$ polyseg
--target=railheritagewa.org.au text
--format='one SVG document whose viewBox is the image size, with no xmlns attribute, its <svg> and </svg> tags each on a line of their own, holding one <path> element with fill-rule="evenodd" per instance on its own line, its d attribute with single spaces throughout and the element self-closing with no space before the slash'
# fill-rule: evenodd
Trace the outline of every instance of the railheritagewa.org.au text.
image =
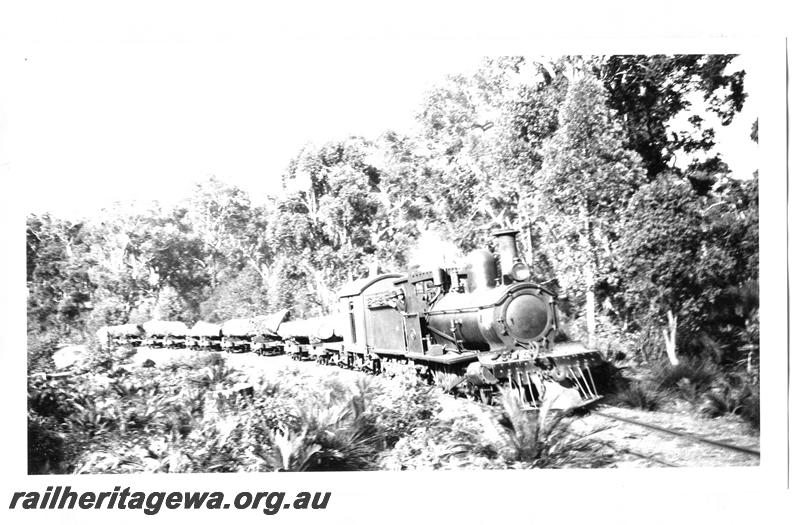
<svg viewBox="0 0 800 525">
<path fill-rule="evenodd" d="M 273 491 L 245 491 L 237 493 L 231 501 L 223 492 L 215 491 L 203 492 L 197 491 L 175 492 L 157 491 L 134 491 L 129 487 L 115 486 L 112 491 L 73 491 L 70 486 L 48 486 L 44 492 L 36 491 L 25 491 L 13 492 L 8 509 L 36 510 L 73 509 L 112 509 L 141 511 L 148 515 L 156 515 L 163 509 L 174 510 L 202 510 L 235 509 L 261 510 L 265 515 L 273 515 L 282 510 L 314 510 L 327 509 L 332 492 L 298 492 L 292 497 L 285 492 Z"/>
</svg>

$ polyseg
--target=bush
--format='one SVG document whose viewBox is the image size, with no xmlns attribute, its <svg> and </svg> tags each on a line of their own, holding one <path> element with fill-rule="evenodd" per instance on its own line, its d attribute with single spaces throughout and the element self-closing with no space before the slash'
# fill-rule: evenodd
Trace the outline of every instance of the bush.
<svg viewBox="0 0 800 525">
<path fill-rule="evenodd" d="M 450 425 L 444 423 L 417 428 L 398 440 L 394 447 L 390 449 L 381 457 L 380 468 L 390 470 L 417 470 L 462 469 L 466 468 L 479 469 L 498 469 L 507 468 L 507 462 L 499 455 L 496 444 L 491 442 L 484 437 L 484 429 L 475 426 L 475 422 L 468 419 L 459 419 Z"/>
<path fill-rule="evenodd" d="M 706 391 L 721 374 L 720 368 L 712 362 L 701 358 L 694 358 L 680 362 L 677 366 L 671 365 L 667 360 L 661 361 L 654 366 L 652 371 L 653 381 L 660 389 L 678 391 L 682 385 L 689 384 L 701 391 Z"/>
<path fill-rule="evenodd" d="M 426 427 L 435 423 L 434 418 L 442 409 L 437 397 L 438 393 L 436 387 L 425 384 L 418 376 L 413 369 L 409 368 L 398 372 L 392 380 L 387 381 L 387 386 L 376 394 L 374 407 L 377 423 L 385 429 L 384 438 L 386 442 L 385 446 L 389 448 L 395 445 L 401 437 L 408 435 L 417 428 Z"/>
<path fill-rule="evenodd" d="M 606 396 L 612 396 L 627 389 L 631 381 L 625 374 L 627 367 L 623 366 L 619 366 L 609 361 L 604 360 L 592 368 L 592 377 L 599 394 Z"/>
<path fill-rule="evenodd" d="M 28 427 L 28 474 L 37 474 L 60 473 L 63 468 L 61 464 L 64 460 L 64 439 L 57 433 L 49 429 L 51 425 L 45 424 L 36 415 L 29 412 Z"/>
<path fill-rule="evenodd" d="M 760 429 L 760 394 L 758 388 L 752 390 L 750 394 L 741 400 L 741 407 L 740 416 L 755 429 Z"/>
<path fill-rule="evenodd" d="M 739 415 L 754 428 L 760 428 L 760 398 L 758 386 L 750 382 L 746 376 L 734 374 L 722 378 L 715 387 L 703 395 L 703 402 L 701 406 L 701 413 L 713 418 L 730 414 Z"/>
<path fill-rule="evenodd" d="M 367 411 L 369 401 L 360 394 L 355 394 L 349 402 L 327 407 L 317 405 L 303 408 L 301 415 L 302 429 L 299 434 L 302 451 L 298 456 L 303 459 L 298 470 L 335 471 L 358 470 L 368 470 L 374 467 L 376 456 L 380 450 L 382 444 L 380 427 L 376 425 L 374 416 Z M 280 449 L 277 432 L 273 437 L 273 450 Z"/>
<path fill-rule="evenodd" d="M 612 398 L 614 402 L 632 408 L 650 411 L 659 410 L 665 398 L 664 393 L 658 390 L 658 386 L 646 381 L 632 381 L 628 387 L 614 395 Z"/>
<path fill-rule="evenodd" d="M 504 443 L 500 452 L 512 467 L 518 465 L 525 468 L 600 467 L 612 463 L 612 456 L 601 451 L 603 445 L 589 440 L 589 435 L 574 435 L 564 423 L 568 412 L 560 411 L 551 414 L 547 400 L 538 411 L 532 411 L 527 408 L 517 394 L 510 390 L 503 390 L 501 395 L 503 411 L 498 421 Z"/>
<path fill-rule="evenodd" d="M 49 333 L 44 333 L 40 334 L 29 331 L 27 339 L 27 366 L 28 374 L 42 373 L 53 370 L 54 364 L 52 360 L 52 355 L 56 351 L 60 338 L 57 334 Z"/>
<path fill-rule="evenodd" d="M 405 435 L 430 423 L 438 407 L 429 387 L 421 384 L 414 374 L 395 380 L 362 378 L 353 385 L 347 385 L 332 375 L 321 379 L 293 369 L 282 370 L 274 380 L 258 382 L 245 396 L 225 389 L 236 380 L 236 373 L 227 368 L 224 361 L 213 355 L 173 361 L 162 367 L 144 370 L 138 367 L 125 377 L 110 378 L 105 386 L 93 386 L 95 395 L 71 407 L 78 409 L 66 417 L 70 438 L 81 438 L 82 447 L 72 459 L 68 471 L 88 473 L 115 472 L 212 472 L 298 470 L 366 470 L 376 468 L 380 463 L 379 456 Z M 79 390 L 90 388 L 90 381 L 77 386 Z"/>
</svg>

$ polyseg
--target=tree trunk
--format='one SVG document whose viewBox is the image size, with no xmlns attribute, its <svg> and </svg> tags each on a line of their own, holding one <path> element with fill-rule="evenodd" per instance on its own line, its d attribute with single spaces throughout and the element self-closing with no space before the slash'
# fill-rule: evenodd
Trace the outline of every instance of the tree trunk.
<svg viewBox="0 0 800 525">
<path fill-rule="evenodd" d="M 588 260 L 584 267 L 584 279 L 586 299 L 586 318 L 588 338 L 588 345 L 590 349 L 595 349 L 596 325 L 596 299 L 594 290 L 595 286 L 595 274 L 593 262 Z"/>
<path fill-rule="evenodd" d="M 665 349 L 672 366 L 677 366 L 679 363 L 676 353 L 676 343 L 677 321 L 677 317 L 673 315 L 672 311 L 667 311 L 668 324 L 667 328 L 662 330 L 662 334 L 665 342 Z"/>
<path fill-rule="evenodd" d="M 532 223 L 528 220 L 524 228 L 527 234 L 523 236 L 523 238 L 528 257 L 529 264 L 533 270 L 534 268 L 535 258 L 534 249 L 533 234 L 532 227 L 533 229 Z"/>
<path fill-rule="evenodd" d="M 268 265 L 260 263 L 257 258 L 251 255 L 247 256 L 248 261 L 253 269 L 258 273 L 261 280 L 262 285 L 266 285 L 268 277 L 268 273 L 269 269 Z"/>
<path fill-rule="evenodd" d="M 596 301 L 595 292 L 596 270 L 594 262 L 594 256 L 593 247 L 591 241 L 591 227 L 588 210 L 588 204 L 584 201 L 582 204 L 580 212 L 583 220 L 583 228 L 580 234 L 580 242 L 585 260 L 583 271 L 584 282 L 584 286 L 586 297 L 586 318 L 588 341 L 588 345 L 590 349 L 595 349 L 596 323 Z"/>
</svg>

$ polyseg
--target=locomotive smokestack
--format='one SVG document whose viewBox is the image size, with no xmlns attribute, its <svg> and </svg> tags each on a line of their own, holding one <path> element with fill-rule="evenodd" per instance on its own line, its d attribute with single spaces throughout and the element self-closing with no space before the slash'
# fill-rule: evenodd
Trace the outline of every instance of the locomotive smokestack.
<svg viewBox="0 0 800 525">
<path fill-rule="evenodd" d="M 515 229 L 504 229 L 502 230 L 497 230 L 492 234 L 497 238 L 501 272 L 503 276 L 510 276 L 512 273 L 512 268 L 518 260 L 518 251 L 516 241 L 516 237 L 519 231 Z"/>
</svg>

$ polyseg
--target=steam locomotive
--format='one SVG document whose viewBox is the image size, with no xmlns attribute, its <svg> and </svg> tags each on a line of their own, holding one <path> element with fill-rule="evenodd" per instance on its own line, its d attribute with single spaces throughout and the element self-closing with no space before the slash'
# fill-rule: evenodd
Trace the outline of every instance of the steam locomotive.
<svg viewBox="0 0 800 525">
<path fill-rule="evenodd" d="M 346 284 L 338 293 L 338 312 L 324 317 L 286 321 L 287 311 L 281 311 L 257 321 L 237 320 L 220 325 L 199 324 L 183 333 L 184 346 L 195 348 L 219 348 L 229 351 L 249 349 L 261 353 L 285 352 L 296 359 L 314 359 L 319 363 L 376 373 L 388 371 L 399 364 L 415 366 L 420 374 L 450 391 L 466 393 L 488 403 L 501 387 L 512 388 L 532 406 L 538 407 L 549 397 L 554 407 L 576 407 L 600 399 L 593 372 L 603 362 L 598 352 L 588 350 L 577 342 L 556 342 L 559 326 L 555 293 L 544 286 L 531 282 L 531 269 L 519 256 L 516 242 L 517 230 L 505 229 L 494 232 L 498 246 L 498 258 L 485 248 L 469 254 L 466 266 L 372 276 Z M 139 341 L 157 345 L 180 345 L 180 330 L 172 324 L 149 326 L 145 322 L 141 336 L 129 325 L 106 328 L 110 344 Z M 147 333 L 157 328 L 169 328 L 169 334 Z"/>
</svg>

